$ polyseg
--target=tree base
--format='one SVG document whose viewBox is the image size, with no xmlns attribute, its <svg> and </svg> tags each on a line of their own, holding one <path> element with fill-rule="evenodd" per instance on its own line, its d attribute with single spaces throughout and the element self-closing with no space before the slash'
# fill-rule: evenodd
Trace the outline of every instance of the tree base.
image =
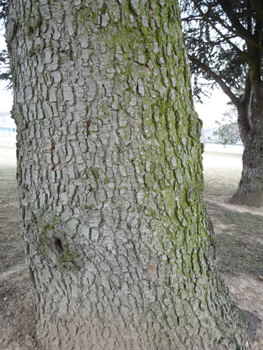
<svg viewBox="0 0 263 350">
<path fill-rule="evenodd" d="M 259 192 L 245 191 L 241 188 L 240 187 L 229 200 L 228 202 L 229 204 L 238 205 L 245 205 L 251 207 L 262 207 L 263 205 L 263 194 L 262 190 L 258 191 Z"/>
</svg>

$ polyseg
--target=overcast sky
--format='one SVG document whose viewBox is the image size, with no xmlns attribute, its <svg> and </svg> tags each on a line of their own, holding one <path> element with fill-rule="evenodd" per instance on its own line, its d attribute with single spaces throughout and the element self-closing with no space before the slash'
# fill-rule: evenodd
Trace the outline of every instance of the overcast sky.
<svg viewBox="0 0 263 350">
<path fill-rule="evenodd" d="M 203 123 L 203 128 L 207 129 L 207 128 L 211 127 L 218 126 L 215 122 L 216 121 L 221 121 L 224 116 L 222 115 L 226 112 L 231 108 L 226 104 L 231 100 L 219 89 L 217 89 L 212 92 L 212 94 L 210 98 L 204 98 L 204 102 L 203 104 L 197 103 L 195 104 L 195 108 L 198 114 L 199 114 L 199 118 L 202 119 Z"/>
<path fill-rule="evenodd" d="M 215 122 L 217 120 L 221 120 L 223 116 L 223 113 L 225 113 L 229 107 L 227 106 L 228 98 L 220 89 L 214 91 L 211 97 L 204 100 L 204 104 L 196 104 L 195 106 L 201 120 L 203 120 L 203 127 L 206 128 L 212 127 L 216 125 Z M 13 98 L 11 90 L 5 91 L 4 89 L 8 83 L 0 81 L 0 111 L 10 111 L 12 107 L 12 102 Z M 6 49 L 4 34 L 3 29 L 0 33 L 0 50 Z"/>
</svg>

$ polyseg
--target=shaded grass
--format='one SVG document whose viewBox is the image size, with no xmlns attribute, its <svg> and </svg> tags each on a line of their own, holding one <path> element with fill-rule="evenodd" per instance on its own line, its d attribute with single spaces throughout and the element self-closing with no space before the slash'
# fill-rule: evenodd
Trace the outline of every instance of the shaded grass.
<svg viewBox="0 0 263 350">
<path fill-rule="evenodd" d="M 216 235 L 216 240 L 217 254 L 219 269 L 223 272 L 229 272 L 234 273 L 239 272 L 243 272 L 251 274 L 258 278 L 262 279 L 263 275 L 263 233 L 262 229 L 263 225 L 263 217 L 249 213 L 241 213 L 234 211 L 227 210 L 216 204 L 207 202 L 207 210 L 214 224 Z"/>
<path fill-rule="evenodd" d="M 263 216 L 255 215 L 245 211 L 241 213 L 231 209 L 212 203 L 207 199 L 206 203 L 209 215 L 213 223 L 216 236 L 216 249 L 219 269 L 223 272 L 235 273 L 242 272 L 256 277 L 263 280 Z M 217 200 L 220 196 L 226 196 L 230 197 L 236 190 L 241 176 L 242 166 L 242 155 L 207 152 L 204 155 L 204 179 L 205 183 L 204 196 L 212 196 L 213 200 Z"/>
</svg>

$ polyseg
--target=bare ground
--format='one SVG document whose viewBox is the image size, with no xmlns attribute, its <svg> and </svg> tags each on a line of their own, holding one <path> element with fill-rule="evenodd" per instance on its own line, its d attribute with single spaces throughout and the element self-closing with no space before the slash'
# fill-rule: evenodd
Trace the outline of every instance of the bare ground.
<svg viewBox="0 0 263 350">
<path fill-rule="evenodd" d="M 220 272 L 229 289 L 233 299 L 241 309 L 247 310 L 257 318 L 263 320 L 263 234 L 261 230 L 263 223 L 263 208 L 256 209 L 225 204 L 229 194 L 235 190 L 240 176 L 241 166 L 240 156 L 207 153 L 204 157 L 205 198 L 209 214 L 213 222 L 218 245 L 217 254 Z M 35 320 L 34 297 L 24 260 L 23 245 L 19 233 L 18 202 L 15 179 L 15 153 L 13 145 L 2 147 L 0 143 L 0 326 L 0 350 L 38 350 L 35 338 Z M 257 330 L 255 341 L 246 342 L 246 348 L 250 350 L 263 350 L 263 331 L 262 324 Z"/>
</svg>

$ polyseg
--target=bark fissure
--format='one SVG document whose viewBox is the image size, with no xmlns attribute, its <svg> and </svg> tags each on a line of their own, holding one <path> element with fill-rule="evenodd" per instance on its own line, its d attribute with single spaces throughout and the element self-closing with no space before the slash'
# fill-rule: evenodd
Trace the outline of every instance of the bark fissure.
<svg viewBox="0 0 263 350">
<path fill-rule="evenodd" d="M 263 143 L 262 139 L 263 117 L 263 109 L 262 96 L 263 86 L 262 82 L 258 85 L 257 93 L 252 95 L 250 103 L 251 108 L 250 113 L 251 127 L 249 132 L 247 135 L 246 147 L 243 154 L 243 169 L 238 189 L 229 202 L 235 204 L 243 204 L 253 206 L 263 206 L 263 179 L 262 175 L 263 169 Z"/>
<path fill-rule="evenodd" d="M 129 1 L 81 2 L 68 0 L 62 2 L 32 2 L 31 12 L 20 1 L 10 8 L 10 21 L 19 19 L 17 34 L 10 34 L 12 70 L 18 78 L 15 90 L 13 112 L 18 128 L 18 179 L 23 237 L 28 246 L 28 263 L 36 285 L 38 321 L 37 327 L 39 344 L 44 349 L 84 349 L 88 348 L 113 350 L 222 349 L 237 349 L 242 346 L 243 327 L 237 307 L 233 305 L 217 273 L 215 261 L 212 230 L 202 198 L 203 184 L 201 170 L 200 122 L 193 108 L 190 86 L 190 78 L 179 21 L 178 6 L 169 1 Z M 36 29 L 28 33 L 27 23 L 36 13 L 41 20 L 41 33 Z"/>
</svg>

